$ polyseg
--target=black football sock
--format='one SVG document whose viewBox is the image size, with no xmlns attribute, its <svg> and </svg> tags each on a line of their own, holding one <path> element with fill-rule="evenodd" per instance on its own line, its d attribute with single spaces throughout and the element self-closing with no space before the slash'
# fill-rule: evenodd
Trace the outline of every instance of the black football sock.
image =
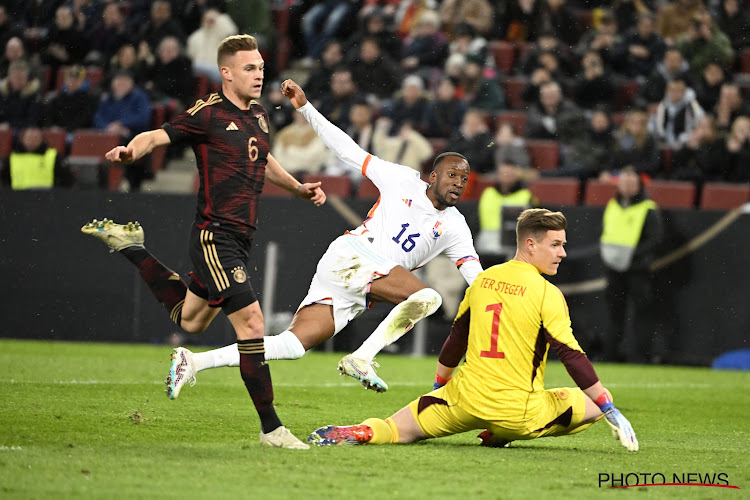
<svg viewBox="0 0 750 500">
<path fill-rule="evenodd" d="M 263 433 L 271 432 L 282 425 L 273 406 L 274 397 L 270 369 L 264 357 L 264 338 L 240 340 L 237 343 L 240 354 L 240 373 L 255 406 L 259 416 Z"/>
</svg>

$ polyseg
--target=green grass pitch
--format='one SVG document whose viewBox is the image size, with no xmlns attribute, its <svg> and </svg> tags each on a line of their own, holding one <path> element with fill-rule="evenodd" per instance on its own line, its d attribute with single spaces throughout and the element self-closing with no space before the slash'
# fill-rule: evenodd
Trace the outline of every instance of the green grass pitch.
<svg viewBox="0 0 750 500">
<path fill-rule="evenodd" d="M 666 498 L 747 498 L 750 487 L 750 373 L 721 372 L 697 368 L 597 365 L 597 372 L 637 431 L 642 451 L 630 454 L 613 439 L 603 421 L 574 436 L 513 443 L 510 449 L 479 448 L 475 432 L 409 445 L 320 448 L 304 451 L 261 448 L 258 443 L 259 423 L 236 367 L 200 372 L 196 387 L 185 387 L 179 399 L 170 402 L 164 393 L 163 380 L 168 369 L 170 348 L 163 346 L 0 340 L 0 498 L 414 498 L 589 498 L 594 495 Z M 355 424 L 370 416 L 388 416 L 431 387 L 436 359 L 380 355 L 380 373 L 392 388 L 385 395 L 363 390 L 354 380 L 339 377 L 335 369 L 339 354 L 312 353 L 297 361 L 271 362 L 278 413 L 289 428 L 302 439 L 322 424 Z M 742 489 L 684 486 L 611 489 L 598 485 L 599 474 L 662 473 L 670 483 L 673 474 L 724 473 L 729 483 Z M 548 364 L 546 387 L 573 385 L 560 363 Z"/>
</svg>

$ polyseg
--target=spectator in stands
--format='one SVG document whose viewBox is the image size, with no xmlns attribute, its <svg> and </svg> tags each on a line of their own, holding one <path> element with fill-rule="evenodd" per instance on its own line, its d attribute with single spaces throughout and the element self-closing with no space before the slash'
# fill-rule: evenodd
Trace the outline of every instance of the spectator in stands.
<svg viewBox="0 0 750 500">
<path fill-rule="evenodd" d="M 540 0 L 541 4 L 535 19 L 537 29 L 541 32 L 550 31 L 556 34 L 557 37 L 569 47 L 574 46 L 578 41 L 580 34 L 579 21 L 572 9 L 565 4 L 565 0 Z"/>
<path fill-rule="evenodd" d="M 441 67 L 447 55 L 447 44 L 445 36 L 440 30 L 440 20 L 438 14 L 431 10 L 423 10 L 409 35 L 404 41 L 402 52 L 402 69 L 406 72 L 410 73 L 422 71 L 422 72 Z"/>
<path fill-rule="evenodd" d="M 434 151 L 430 143 L 408 122 L 402 124 L 395 135 L 390 135 L 391 124 L 389 119 L 382 117 L 376 123 L 373 138 L 373 154 L 381 159 L 402 165 L 408 166 L 420 172 L 424 163 L 435 156 Z"/>
<path fill-rule="evenodd" d="M 705 113 L 696 99 L 695 93 L 687 84 L 684 78 L 675 77 L 672 81 L 668 83 L 665 96 L 651 116 L 649 129 L 659 141 L 674 149 L 678 149 L 682 147 L 699 120 Z"/>
<path fill-rule="evenodd" d="M 307 50 L 307 56 L 313 60 L 317 60 L 323 48 L 329 40 L 336 37 L 352 13 L 353 2 L 349 0 L 319 0 L 304 14 L 300 26 L 305 42 Z"/>
<path fill-rule="evenodd" d="M 447 141 L 446 150 L 459 152 L 467 158 L 472 172 L 483 174 L 490 172 L 495 168 L 492 145 L 493 140 L 491 132 L 487 124 L 486 113 L 477 109 L 470 109 L 465 113 L 461 128 Z"/>
<path fill-rule="evenodd" d="M 473 27 L 467 23 L 459 23 L 454 26 L 452 33 L 452 38 L 448 46 L 448 52 L 450 55 L 458 53 L 467 58 L 473 56 L 480 58 L 485 66 L 487 61 L 492 63 L 494 68 L 494 59 L 489 58 L 489 49 L 487 40 L 481 36 L 477 36 Z"/>
<path fill-rule="evenodd" d="M 177 38 L 181 44 L 185 42 L 186 38 L 185 34 L 178 20 L 172 17 L 172 6 L 169 0 L 155 0 L 151 5 L 150 18 L 141 28 L 136 38 L 139 44 L 144 42 L 148 45 L 150 52 L 156 52 L 159 45 L 163 39 L 169 36 Z"/>
<path fill-rule="evenodd" d="M 505 95 L 496 78 L 489 78 L 484 75 L 484 58 L 478 54 L 473 54 L 467 57 L 460 85 L 462 90 L 464 100 L 470 108 L 475 108 L 483 110 L 489 113 L 494 113 L 505 108 Z"/>
<path fill-rule="evenodd" d="M 614 144 L 610 151 L 609 159 L 604 170 L 600 175 L 600 179 L 606 181 L 611 179 L 612 174 L 616 174 L 621 169 L 630 164 L 638 173 L 653 176 L 659 171 L 660 161 L 660 154 L 657 142 L 653 135 L 648 131 L 648 114 L 644 111 L 637 108 L 628 112 L 621 127 L 614 133 Z"/>
<path fill-rule="evenodd" d="M 676 44 L 689 64 L 694 77 L 698 77 L 709 62 L 717 62 L 726 68 L 733 60 L 734 52 L 727 36 L 714 24 L 710 14 L 706 11 L 700 11 L 694 15 L 694 23 L 687 32 L 678 38 Z"/>
<path fill-rule="evenodd" d="M 221 41 L 228 36 L 238 33 L 238 28 L 229 15 L 225 14 L 214 8 L 209 8 L 203 14 L 200 27 L 191 33 L 187 40 L 186 52 L 192 61 L 193 74 L 207 77 L 209 81 L 215 84 L 221 83 L 221 76 L 216 63 L 216 54 Z"/>
<path fill-rule="evenodd" d="M 534 70 L 523 89 L 521 95 L 522 101 L 529 106 L 534 105 L 540 106 L 541 104 L 539 99 L 540 89 L 544 84 L 554 81 L 559 81 L 552 77 L 549 70 L 545 67 L 539 67 Z M 562 77 L 560 75 L 560 81 L 562 81 Z"/>
<path fill-rule="evenodd" d="M 10 128 L 16 132 L 28 127 L 39 125 L 41 102 L 40 81 L 36 79 L 30 80 L 30 69 L 28 63 L 22 60 L 11 63 L 7 77 L 0 82 L 0 128 Z"/>
<path fill-rule="evenodd" d="M 349 113 L 349 119 L 350 125 L 345 131 L 361 148 L 369 151 L 373 151 L 373 140 L 375 129 L 373 118 L 373 109 L 362 96 L 358 96 L 353 101 Z M 348 175 L 356 187 L 361 180 L 361 175 L 349 167 L 335 155 L 331 154 L 329 160 L 325 168 L 326 175 Z"/>
<path fill-rule="evenodd" d="M 0 4 L 0 47 L 5 47 L 9 39 L 15 37 L 22 38 L 23 32 L 21 28 L 15 20 L 13 16 L 13 11 L 9 12 L 8 8 L 5 4 Z"/>
<path fill-rule="evenodd" d="M 636 26 L 639 17 L 640 15 L 652 13 L 647 4 L 647 0 L 614 0 L 612 6 L 617 23 L 621 32 L 626 32 Z"/>
<path fill-rule="evenodd" d="M 42 62 L 50 66 L 52 74 L 56 76 L 58 67 L 81 63 L 88 49 L 88 42 L 82 33 L 76 25 L 71 6 L 63 5 L 56 10 L 54 25 L 49 30 L 42 49 Z"/>
<path fill-rule="evenodd" d="M 146 84 L 148 77 L 148 68 L 149 64 L 152 60 L 151 58 L 139 59 L 135 46 L 130 43 L 126 43 L 119 48 L 115 54 L 110 60 L 107 70 L 99 85 L 99 88 L 108 90 L 111 86 L 111 82 L 115 74 L 124 70 L 130 73 L 133 77 L 136 85 L 141 87 Z"/>
<path fill-rule="evenodd" d="M 605 292 L 609 322 L 605 344 L 606 359 L 610 361 L 645 362 L 659 363 L 663 354 L 664 345 L 660 345 L 661 340 L 657 320 L 657 297 L 654 291 L 653 275 L 650 267 L 664 234 L 663 221 L 657 205 L 649 198 L 643 187 L 640 176 L 633 167 L 625 167 L 618 175 L 616 196 L 607 203 L 603 217 L 600 250 L 606 273 L 607 286 Z M 633 342 L 624 342 L 627 330 L 634 333 Z M 629 302 L 633 305 L 632 315 L 628 311 Z"/>
<path fill-rule="evenodd" d="M 349 111 L 354 101 L 360 98 L 357 86 L 353 79 L 352 74 L 350 69 L 344 66 L 339 66 L 333 72 L 331 76 L 331 81 L 330 90 L 322 96 L 318 107 L 319 111 L 338 127 L 345 130 L 349 127 Z"/>
<path fill-rule="evenodd" d="M 616 19 L 611 11 L 605 10 L 600 17 L 598 22 L 595 26 L 583 33 L 579 41 L 574 50 L 574 53 L 581 58 L 589 51 L 597 51 L 607 71 L 612 72 L 615 68 L 613 57 L 614 49 L 622 42 L 622 37 L 618 32 L 618 27 Z"/>
<path fill-rule="evenodd" d="M 517 166 L 525 169 L 530 167 L 531 163 L 526 143 L 522 136 L 516 135 L 513 125 L 509 122 L 504 122 L 498 126 L 495 136 L 494 147 L 494 161 L 495 165 L 509 164 Z"/>
<path fill-rule="evenodd" d="M 731 129 L 725 140 L 721 141 L 715 156 L 710 164 L 710 168 L 705 172 L 706 180 L 739 183 L 750 183 L 750 116 L 739 116 L 733 121 Z"/>
<path fill-rule="evenodd" d="M 272 144 L 272 155 L 289 172 L 297 176 L 308 173 L 312 174 L 320 172 L 322 168 L 329 158 L 329 152 L 326 146 L 301 113 L 294 113 L 292 123 L 278 131 Z"/>
<path fill-rule="evenodd" d="M 716 123 L 719 130 L 724 131 L 728 130 L 731 124 L 740 116 L 750 116 L 750 105 L 743 100 L 740 87 L 736 83 L 727 82 L 722 85 L 720 91 L 719 98 L 714 109 L 714 114 L 716 118 Z"/>
<path fill-rule="evenodd" d="M 657 15 L 656 30 L 664 39 L 667 45 L 673 45 L 680 36 L 686 33 L 692 28 L 695 14 L 705 9 L 702 0 L 673 0 L 660 8 Z"/>
<path fill-rule="evenodd" d="M 400 94 L 396 94 L 395 98 L 384 110 L 383 114 L 392 120 L 392 125 L 391 134 L 396 134 L 403 123 L 419 124 L 426 112 L 430 104 L 429 95 L 424 90 L 424 84 L 421 78 L 416 75 L 410 75 L 403 79 L 402 87 Z"/>
<path fill-rule="evenodd" d="M 478 204 L 479 231 L 476 238 L 476 249 L 485 268 L 506 261 L 515 251 L 515 230 L 516 220 L 521 211 L 532 206 L 537 206 L 538 202 L 523 181 L 522 168 L 511 163 L 499 163 L 494 173 L 494 184 L 485 188 L 481 193 Z"/>
<path fill-rule="evenodd" d="M 597 177 L 604 171 L 615 148 L 610 119 L 605 109 L 599 108 L 590 113 L 586 125 L 581 131 L 569 135 L 569 137 L 561 147 L 561 166 L 556 169 L 542 171 L 541 175 L 547 177 L 576 177 L 583 181 Z"/>
<path fill-rule="evenodd" d="M 122 143 L 127 143 L 137 134 L 146 130 L 150 124 L 151 116 L 151 104 L 147 93 L 141 88 L 136 86 L 132 75 L 125 70 L 115 75 L 111 83 L 110 92 L 101 100 L 94 116 L 94 128 L 119 135 Z M 125 169 L 125 174 L 132 190 L 138 191 L 142 182 L 147 177 L 147 165 L 145 161 L 137 161 Z"/>
<path fill-rule="evenodd" d="M 422 119 L 421 131 L 428 137 L 448 138 L 453 132 L 459 128 L 467 108 L 466 103 L 462 100 L 456 97 L 457 87 L 449 77 L 443 77 L 438 83 L 436 91 L 436 98 L 429 102 Z"/>
<path fill-rule="evenodd" d="M 682 56 L 681 52 L 676 48 L 672 47 L 666 49 L 662 62 L 658 63 L 653 71 L 639 91 L 635 102 L 640 106 L 649 108 L 649 112 L 653 112 L 658 104 L 664 97 L 667 83 L 677 76 L 689 79 L 688 72 L 689 66 Z"/>
<path fill-rule="evenodd" d="M 662 59 L 666 46 L 664 40 L 655 30 L 655 20 L 651 14 L 644 14 L 639 17 L 636 28 L 624 36 L 622 42 L 615 47 L 613 55 L 616 69 L 627 77 L 643 80 L 652 73 L 657 63 Z"/>
<path fill-rule="evenodd" d="M 534 47 L 528 51 L 519 64 L 522 73 L 528 76 L 532 74 L 538 67 L 545 67 L 550 71 L 551 77 L 557 81 L 562 81 L 562 77 L 568 77 L 572 74 L 575 63 L 568 50 L 562 43 L 554 32 L 544 31 L 539 34 L 538 40 Z"/>
<path fill-rule="evenodd" d="M 673 152 L 671 158 L 671 168 L 669 174 L 669 179 L 695 182 L 699 189 L 707 174 L 714 170 L 712 166 L 717 160 L 723 141 L 719 140 L 713 117 L 709 115 L 705 115 L 698 120 L 695 127 L 691 132 L 683 147 Z"/>
<path fill-rule="evenodd" d="M 7 42 L 4 48 L 3 56 L 0 60 L 0 78 L 6 78 L 8 75 L 9 68 L 12 63 L 18 61 L 25 61 L 29 66 L 31 79 L 37 78 L 39 74 L 37 66 L 34 62 L 29 59 L 26 48 L 21 38 L 17 37 L 12 37 Z"/>
<path fill-rule="evenodd" d="M 512 42 L 531 42 L 535 41 L 537 37 L 536 22 L 537 14 L 540 7 L 540 1 L 534 0 L 513 0 L 507 3 L 507 10 L 504 21 L 504 28 L 500 31 L 504 34 L 503 38 Z"/>
<path fill-rule="evenodd" d="M 493 24 L 493 20 L 494 12 L 492 6 L 488 0 L 443 0 L 439 9 L 440 18 L 446 30 L 451 34 L 459 23 L 465 23 L 471 26 L 479 35 L 488 35 Z"/>
<path fill-rule="evenodd" d="M 148 79 L 145 86 L 151 100 L 160 104 L 167 105 L 170 110 L 181 112 L 195 101 L 194 91 L 195 87 L 195 82 L 192 71 L 192 64 L 189 58 L 183 54 L 183 49 L 179 40 L 172 36 L 165 36 L 159 43 L 154 63 L 148 69 Z"/>
<path fill-rule="evenodd" d="M 696 93 L 697 100 L 704 110 L 713 110 L 719 99 L 722 86 L 727 82 L 725 71 L 722 66 L 715 62 L 710 62 L 703 70 L 700 77 L 694 82 L 693 87 Z"/>
<path fill-rule="evenodd" d="M 44 140 L 42 130 L 37 127 L 30 127 L 23 130 L 20 134 L 20 139 L 9 156 L 7 167 L 2 170 L 2 184 L 9 185 L 15 190 L 38 189 L 48 189 L 53 187 L 71 187 L 74 182 L 74 178 L 69 168 L 62 159 L 63 154 L 48 146 Z"/>
<path fill-rule="evenodd" d="M 89 46 L 92 47 L 85 60 L 103 65 L 112 58 L 121 46 L 132 41 L 126 27 L 126 19 L 116 2 L 109 2 L 104 5 L 101 15 L 101 18 L 93 22 L 89 38 Z"/>
<path fill-rule="evenodd" d="M 582 119 L 580 111 L 572 102 L 564 98 L 559 84 L 553 80 L 542 85 L 540 89 L 540 104 L 532 104 L 529 110 L 526 131 L 526 137 L 534 139 L 543 139 L 560 140 L 566 137 L 566 133 L 575 128 L 575 124 Z"/>
<path fill-rule="evenodd" d="M 304 87 L 307 98 L 314 102 L 318 102 L 320 98 L 330 90 L 331 86 L 331 80 L 334 70 L 343 63 L 344 55 L 342 44 L 339 40 L 331 39 L 325 46 L 322 52 L 320 64 L 310 72 L 306 83 Z"/>
<path fill-rule="evenodd" d="M 79 65 L 74 65 L 66 69 L 62 86 L 58 92 L 52 96 L 46 104 L 43 122 L 44 127 L 61 128 L 71 133 L 78 129 L 84 129 L 91 128 L 93 124 L 93 117 L 98 106 L 99 100 L 98 93 L 92 90 L 90 83 L 86 76 L 86 71 L 84 67 Z"/>
<path fill-rule="evenodd" d="M 81 30 L 88 34 L 93 25 L 97 14 L 100 14 L 101 6 L 92 0 L 74 0 L 68 3 L 71 7 L 76 23 L 77 28 Z"/>
<path fill-rule="evenodd" d="M 400 40 L 393 29 L 386 25 L 386 20 L 383 11 L 379 8 L 374 8 L 365 16 L 362 22 L 362 26 L 349 37 L 346 41 L 346 53 L 356 53 L 360 45 L 365 38 L 375 38 L 384 54 L 394 61 L 400 61 L 401 57 L 402 44 Z M 304 91 L 309 95 L 307 86 Z"/>
<path fill-rule="evenodd" d="M 400 73 L 398 64 L 387 56 L 383 54 L 376 38 L 364 38 L 359 45 L 358 57 L 354 58 L 349 65 L 354 79 L 358 84 L 359 91 L 374 100 L 383 100 L 391 97 L 400 85 Z"/>
<path fill-rule="evenodd" d="M 750 30 L 747 29 L 750 24 L 750 14 L 743 2 L 736 0 L 721 0 L 717 7 L 717 14 L 716 19 L 719 29 L 727 35 L 735 51 L 738 51 L 745 47 L 750 46 Z"/>
<path fill-rule="evenodd" d="M 594 51 L 590 51 L 584 55 L 582 62 L 583 72 L 576 80 L 573 91 L 574 99 L 577 105 L 583 109 L 590 110 L 598 106 L 612 106 L 615 96 L 615 87 L 609 74 L 607 74 L 600 56 L 598 52 Z"/>
</svg>

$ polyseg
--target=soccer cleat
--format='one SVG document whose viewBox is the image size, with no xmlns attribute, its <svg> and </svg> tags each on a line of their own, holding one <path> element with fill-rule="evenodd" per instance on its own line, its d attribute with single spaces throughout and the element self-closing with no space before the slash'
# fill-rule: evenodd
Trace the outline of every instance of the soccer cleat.
<svg viewBox="0 0 750 500">
<path fill-rule="evenodd" d="M 500 438 L 495 437 L 489 430 L 484 430 L 477 436 L 481 441 L 480 446 L 499 448 L 508 448 L 511 441 Z"/>
<path fill-rule="evenodd" d="M 308 442 L 313 445 L 320 446 L 345 445 L 355 445 L 367 443 L 373 438 L 373 431 L 371 427 L 367 425 L 360 424 L 351 426 L 335 426 L 331 425 L 322 427 L 314 431 L 308 438 Z"/>
<path fill-rule="evenodd" d="M 196 381 L 195 375 L 196 371 L 192 359 L 192 352 L 184 348 L 180 347 L 174 349 L 171 356 L 172 360 L 169 372 L 165 381 L 167 394 L 170 399 L 176 399 L 185 383 L 188 381 L 191 387 L 195 385 Z"/>
<path fill-rule="evenodd" d="M 290 449 L 309 449 L 309 446 L 298 439 L 286 428 L 281 426 L 276 429 L 268 433 L 260 432 L 260 442 L 261 446 L 276 447 Z"/>
<path fill-rule="evenodd" d="M 93 236 L 109 246 L 110 252 L 119 251 L 132 246 L 143 246 L 144 242 L 144 230 L 138 222 L 128 222 L 126 225 L 118 224 L 111 220 L 105 218 L 101 222 L 96 219 L 84 225 L 81 229 L 83 233 Z"/>
<path fill-rule="evenodd" d="M 380 367 L 375 361 L 369 361 L 352 357 L 351 355 L 347 355 L 338 362 L 338 369 L 341 375 L 346 375 L 356 379 L 367 389 L 371 389 L 380 393 L 388 391 L 388 386 L 375 372 L 374 367 Z"/>
</svg>

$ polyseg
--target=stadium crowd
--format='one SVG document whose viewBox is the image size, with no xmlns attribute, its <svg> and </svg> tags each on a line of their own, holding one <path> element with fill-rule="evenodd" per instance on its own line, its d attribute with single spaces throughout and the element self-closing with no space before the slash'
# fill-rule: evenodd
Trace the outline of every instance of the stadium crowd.
<svg viewBox="0 0 750 500">
<path fill-rule="evenodd" d="M 750 107 L 744 98 L 750 85 L 750 12 L 742 0 L 613 0 L 304 0 L 246 1 L 202 0 L 110 1 L 88 0 L 0 1 L 0 156 L 3 184 L 20 190 L 42 182 L 14 172 L 13 161 L 25 166 L 31 153 L 47 159 L 48 172 L 41 186 L 82 186 L 85 176 L 75 157 L 77 132 L 94 128 L 124 144 L 137 133 L 160 125 L 221 85 L 214 58 L 223 37 L 242 32 L 257 35 L 266 61 L 266 91 L 263 98 L 274 134 L 272 154 L 297 177 L 337 176 L 343 194 L 354 195 L 368 190 L 326 151 L 306 121 L 298 118 L 279 90 L 279 76 L 293 69 L 317 108 L 366 150 L 380 157 L 424 171 L 439 151 L 454 150 L 466 155 L 472 168 L 472 184 L 465 197 L 477 199 L 484 187 L 494 184 L 499 166 L 516 168 L 521 183 L 548 178 L 575 179 L 583 187 L 590 178 L 611 185 L 620 170 L 632 166 L 646 184 L 652 179 L 686 181 L 699 193 L 704 183 L 750 183 Z M 126 170 L 131 191 L 164 165 L 164 154 Z M 42 141 L 23 140 L 27 131 L 42 132 Z M 48 149 L 54 149 L 58 157 L 49 160 Z"/>
</svg>

